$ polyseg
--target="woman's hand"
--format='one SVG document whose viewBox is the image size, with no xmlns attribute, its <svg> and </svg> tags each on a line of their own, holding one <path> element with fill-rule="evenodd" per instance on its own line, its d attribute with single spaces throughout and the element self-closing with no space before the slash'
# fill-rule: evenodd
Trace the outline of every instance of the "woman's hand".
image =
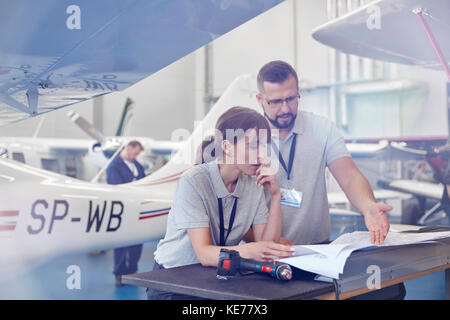
<svg viewBox="0 0 450 320">
<path fill-rule="evenodd" d="M 270 166 L 265 164 L 261 164 L 261 166 L 257 169 L 256 174 L 256 182 L 268 190 L 271 196 L 271 197 L 281 195 L 280 190 L 280 188 L 274 172 Z"/>
<path fill-rule="evenodd" d="M 241 245 L 239 249 L 240 255 L 244 258 L 265 262 L 266 262 L 283 258 L 291 257 L 294 251 L 292 250 L 290 246 L 283 245 L 272 241 L 258 241 Z"/>
</svg>

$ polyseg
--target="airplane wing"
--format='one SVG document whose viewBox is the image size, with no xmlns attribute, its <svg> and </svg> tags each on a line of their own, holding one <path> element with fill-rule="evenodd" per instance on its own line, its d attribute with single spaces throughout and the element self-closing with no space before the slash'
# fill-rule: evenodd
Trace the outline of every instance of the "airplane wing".
<svg viewBox="0 0 450 320">
<path fill-rule="evenodd" d="M 391 181 L 379 181 L 378 184 L 380 187 L 388 189 L 402 192 L 433 199 L 441 200 L 443 193 L 443 186 L 442 184 L 427 182 L 418 181 L 410 180 L 395 180 Z"/>
<path fill-rule="evenodd" d="M 84 154 L 88 153 L 92 141 L 85 139 L 68 139 L 54 138 L 50 139 L 46 138 L 28 138 L 6 137 L 0 137 L 0 147 L 7 149 L 12 148 L 15 150 L 23 149 L 28 150 L 33 150 L 38 153 L 51 153 L 58 154 L 56 153 L 73 154 Z"/>
<path fill-rule="evenodd" d="M 358 212 L 353 211 L 344 209 L 332 208 L 330 208 L 329 211 L 331 215 L 340 216 L 340 215 L 347 216 L 360 216 L 362 215 Z"/>
<path fill-rule="evenodd" d="M 182 147 L 183 143 L 184 142 L 164 141 L 160 141 L 154 140 L 150 143 L 149 144 L 149 148 L 151 149 L 153 154 L 158 155 L 170 155 L 175 153 Z"/>
<path fill-rule="evenodd" d="M 412 11 L 420 7 L 427 12 L 423 15 L 448 61 L 450 57 L 450 43 L 448 35 L 450 30 L 450 1 L 436 0 L 378 0 L 350 13 L 316 28 L 313 32 L 313 38 L 325 45 L 335 48 L 345 53 L 397 63 L 407 64 L 440 69 L 441 65 L 418 18 Z"/>
<path fill-rule="evenodd" d="M 87 139 L 46 139 L 42 142 L 48 146 L 48 150 L 52 153 L 75 154 L 87 154 L 91 145 L 92 145 L 92 141 Z"/>
<path fill-rule="evenodd" d="M 406 193 L 397 191 L 382 189 L 373 190 L 375 198 L 379 200 L 383 201 L 391 199 L 400 199 L 405 200 L 411 198 L 411 195 Z M 332 205 L 341 204 L 345 204 L 349 203 L 349 201 L 343 192 L 328 192 L 327 195 L 329 204 Z"/>
<path fill-rule="evenodd" d="M 419 157 L 423 158 L 427 155 L 427 151 L 425 150 L 416 149 L 407 147 L 407 144 L 403 142 L 392 142 L 391 145 L 392 148 L 401 152 L 403 152 L 419 156 Z"/>
<path fill-rule="evenodd" d="M 347 142 L 346 146 L 351 155 L 355 159 L 368 159 L 366 158 L 381 160 L 424 160 L 428 151 L 424 150 L 415 149 L 407 147 L 407 144 L 403 142 L 390 142 L 387 140 L 381 140 L 377 143 L 364 143 L 356 142 L 358 143 Z"/>
<path fill-rule="evenodd" d="M 350 152 L 353 158 L 364 158 L 377 156 L 387 149 L 389 145 L 388 141 L 384 140 L 382 140 L 377 143 L 346 143 L 347 150 Z"/>
<path fill-rule="evenodd" d="M 79 1 L 75 4 L 68 0 L 49 0 L 33 1 L 19 0 L 15 1 L 2 1 L 0 8 L 0 125 L 14 122 L 104 94 L 122 90 L 143 79 L 279 3 L 284 0 L 154 0 L 111 0 Z"/>
</svg>

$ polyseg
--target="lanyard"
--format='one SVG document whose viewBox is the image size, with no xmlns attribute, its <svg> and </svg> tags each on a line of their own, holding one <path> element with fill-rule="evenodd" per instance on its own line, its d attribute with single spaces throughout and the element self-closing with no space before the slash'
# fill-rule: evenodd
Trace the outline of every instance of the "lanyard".
<svg viewBox="0 0 450 320">
<path fill-rule="evenodd" d="M 236 212 L 237 202 L 237 198 L 235 198 L 234 204 L 232 210 L 229 223 L 228 232 L 226 238 L 224 238 L 224 220 L 222 203 L 222 199 L 218 198 L 219 211 L 220 223 L 220 246 L 224 246 L 233 226 Z"/>
<path fill-rule="evenodd" d="M 281 153 L 278 149 L 276 145 L 272 142 L 272 148 L 274 149 L 275 153 L 278 153 L 280 162 L 287 174 L 287 179 L 290 180 L 290 176 L 293 164 L 293 162 L 295 154 L 296 142 L 297 134 L 293 132 L 293 139 L 292 139 L 290 151 L 289 156 L 289 163 L 287 168 L 286 165 Z"/>
</svg>

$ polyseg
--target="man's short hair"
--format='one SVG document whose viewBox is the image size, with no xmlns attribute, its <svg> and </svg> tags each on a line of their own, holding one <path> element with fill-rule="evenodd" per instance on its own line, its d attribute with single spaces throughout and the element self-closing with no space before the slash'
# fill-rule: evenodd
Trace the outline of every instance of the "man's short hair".
<svg viewBox="0 0 450 320">
<path fill-rule="evenodd" d="M 142 152 L 144 149 L 142 145 L 139 141 L 135 140 L 130 141 L 127 145 L 127 147 L 130 147 L 134 149 L 134 148 L 139 147 Z"/>
<path fill-rule="evenodd" d="M 298 77 L 296 72 L 292 66 L 284 61 L 276 60 L 277 61 L 272 61 L 264 65 L 259 71 L 257 79 L 257 83 L 258 89 L 260 93 L 264 93 L 264 85 L 263 87 L 264 82 L 279 83 L 283 82 L 289 78 L 289 76 L 293 76 L 295 79 L 298 86 Z"/>
</svg>

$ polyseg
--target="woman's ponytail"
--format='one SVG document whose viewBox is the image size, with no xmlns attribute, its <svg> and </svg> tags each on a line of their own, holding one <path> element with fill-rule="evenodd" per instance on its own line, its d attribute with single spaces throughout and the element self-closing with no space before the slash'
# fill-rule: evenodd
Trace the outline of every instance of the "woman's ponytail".
<svg viewBox="0 0 450 320">
<path fill-rule="evenodd" d="M 213 135 L 206 137 L 196 151 L 196 164 L 200 164 L 210 162 L 218 158 L 222 158 L 223 154 L 222 147 L 222 141 L 227 140 L 234 144 L 241 138 L 251 129 L 257 129 L 259 138 L 259 131 L 264 129 L 267 142 L 270 143 L 271 139 L 271 130 L 268 122 L 261 114 L 254 110 L 249 108 L 236 106 L 231 108 L 222 114 L 217 120 L 215 136 Z M 227 136 L 229 130 L 233 134 Z"/>
<path fill-rule="evenodd" d="M 200 164 L 210 162 L 216 159 L 218 153 L 216 152 L 215 139 L 214 135 L 211 135 L 204 139 L 197 149 L 197 154 L 195 164 Z"/>
</svg>

